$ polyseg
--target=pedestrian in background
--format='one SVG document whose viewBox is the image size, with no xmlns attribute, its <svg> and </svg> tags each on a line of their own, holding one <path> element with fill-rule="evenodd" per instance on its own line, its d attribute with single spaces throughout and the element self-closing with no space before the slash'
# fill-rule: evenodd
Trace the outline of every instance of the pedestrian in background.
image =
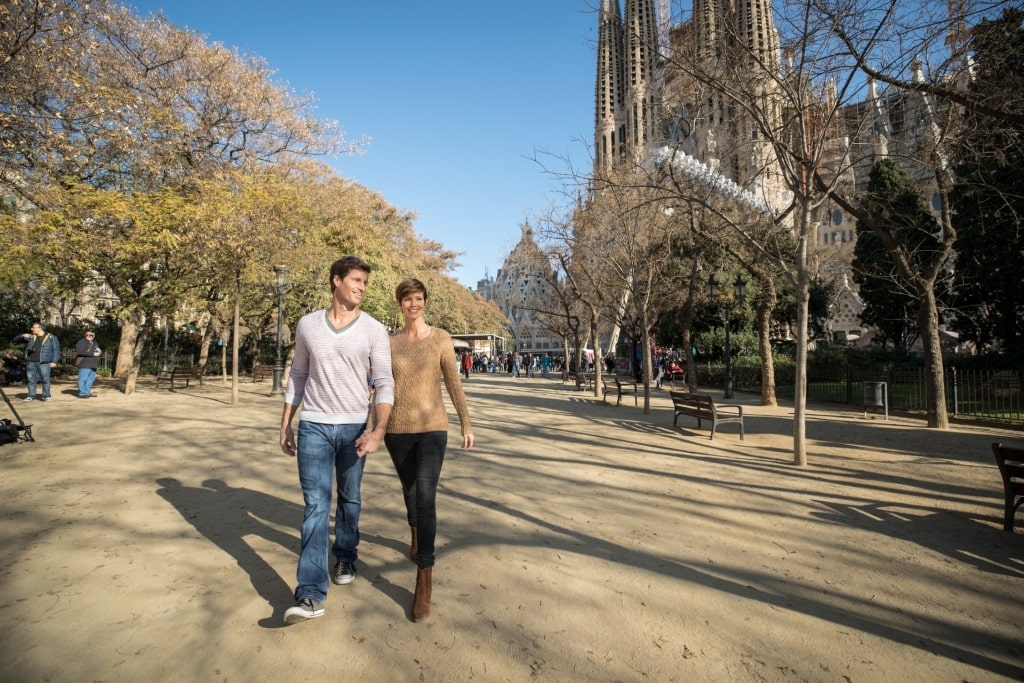
<svg viewBox="0 0 1024 683">
<path fill-rule="evenodd" d="M 51 401 L 51 370 L 56 367 L 60 357 L 60 347 L 59 340 L 54 336 L 46 332 L 41 323 L 37 322 L 32 324 L 30 332 L 14 337 L 13 343 L 26 343 L 25 351 L 28 394 L 24 401 L 35 401 L 36 388 L 38 384 L 42 383 L 42 401 Z"/>
<path fill-rule="evenodd" d="M 78 398 L 93 398 L 92 389 L 96 376 L 100 361 L 101 350 L 95 340 L 95 331 L 87 330 L 82 339 L 76 343 L 76 358 L 75 363 L 78 368 Z"/>
</svg>

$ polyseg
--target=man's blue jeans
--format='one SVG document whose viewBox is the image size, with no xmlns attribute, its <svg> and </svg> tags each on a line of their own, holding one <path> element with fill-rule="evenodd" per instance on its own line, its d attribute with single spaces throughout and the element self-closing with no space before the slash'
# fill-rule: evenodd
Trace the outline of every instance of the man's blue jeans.
<svg viewBox="0 0 1024 683">
<path fill-rule="evenodd" d="M 92 368 L 78 368 L 78 393 L 79 397 L 88 397 L 91 393 L 91 389 L 95 380 L 97 373 L 96 369 Z"/>
<path fill-rule="evenodd" d="M 51 369 L 48 363 L 31 362 L 27 362 L 27 375 L 28 397 L 35 397 L 37 383 L 42 382 L 42 398 L 50 399 L 51 377 Z"/>
<path fill-rule="evenodd" d="M 301 529 L 301 545 L 297 573 L 296 601 L 308 598 L 322 604 L 326 599 L 329 580 L 328 552 L 332 486 L 336 471 L 338 500 L 335 515 L 335 541 L 331 552 L 338 561 L 353 562 L 357 559 L 358 527 L 361 504 L 360 491 L 365 459 L 356 455 L 355 441 L 365 429 L 366 424 L 344 424 L 336 425 L 299 421 L 297 436 L 297 459 L 300 483 L 305 503 L 304 518 Z"/>
</svg>

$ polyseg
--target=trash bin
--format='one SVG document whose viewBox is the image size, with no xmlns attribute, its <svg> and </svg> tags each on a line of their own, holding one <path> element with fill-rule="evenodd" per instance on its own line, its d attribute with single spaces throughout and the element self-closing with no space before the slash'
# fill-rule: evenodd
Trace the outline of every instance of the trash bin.
<svg viewBox="0 0 1024 683">
<path fill-rule="evenodd" d="M 885 382 L 863 382 L 864 398 L 864 406 L 867 407 L 881 408 L 885 406 Z"/>
<path fill-rule="evenodd" d="M 866 418 L 868 408 L 880 408 L 884 409 L 885 417 L 887 421 L 888 414 L 886 382 L 869 382 L 865 381 L 863 384 L 863 395 L 864 413 Z"/>
</svg>

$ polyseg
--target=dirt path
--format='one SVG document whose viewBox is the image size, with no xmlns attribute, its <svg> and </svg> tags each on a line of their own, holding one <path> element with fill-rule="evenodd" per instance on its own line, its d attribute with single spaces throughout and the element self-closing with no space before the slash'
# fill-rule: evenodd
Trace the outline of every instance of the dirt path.
<svg viewBox="0 0 1024 683">
<path fill-rule="evenodd" d="M 814 409 L 808 427 L 810 466 L 792 466 L 791 409 L 758 407 L 744 395 L 747 437 L 740 442 L 735 426 L 723 426 L 713 442 L 686 417 L 675 430 L 666 393 L 657 392 L 649 416 L 631 403 L 613 407 L 555 381 L 474 375 L 466 384 L 479 445 L 473 451 L 449 450 L 439 493 L 439 542 L 431 619 L 415 625 L 407 617 L 416 570 L 405 556 L 407 537 L 398 481 L 383 450 L 371 456 L 365 472 L 359 578 L 350 586 L 332 587 L 323 619 L 283 628 L 280 617 L 291 602 L 302 505 L 294 464 L 275 446 L 281 404 L 266 382 L 243 384 L 241 406 L 229 406 L 230 390 L 216 381 L 172 393 L 145 387 L 129 398 L 100 383 L 97 399 L 77 400 L 71 383 L 55 385 L 55 401 L 15 405 L 34 429 L 38 442 L 0 447 L 3 481 L 0 503 L 0 681 L 314 681 L 331 677 L 377 681 L 1007 681 L 1024 679 L 1024 535 L 1001 532 L 1001 488 L 989 447 L 993 440 L 1024 444 L 1023 433 L 962 427 L 940 434 L 907 419 L 870 417 L 846 410 Z"/>
</svg>

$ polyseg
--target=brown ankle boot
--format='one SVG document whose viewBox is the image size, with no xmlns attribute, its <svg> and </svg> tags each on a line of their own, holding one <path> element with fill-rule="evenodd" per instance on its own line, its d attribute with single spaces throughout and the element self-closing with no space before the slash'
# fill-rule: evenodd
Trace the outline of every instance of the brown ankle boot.
<svg viewBox="0 0 1024 683">
<path fill-rule="evenodd" d="M 410 527 L 411 536 L 410 549 L 409 555 L 411 560 L 415 563 L 417 561 L 418 549 L 417 527 Z"/>
<path fill-rule="evenodd" d="M 418 569 L 417 574 L 414 602 L 412 608 L 412 621 L 418 622 L 426 619 L 430 614 L 430 606 L 432 587 L 432 568 Z"/>
</svg>

